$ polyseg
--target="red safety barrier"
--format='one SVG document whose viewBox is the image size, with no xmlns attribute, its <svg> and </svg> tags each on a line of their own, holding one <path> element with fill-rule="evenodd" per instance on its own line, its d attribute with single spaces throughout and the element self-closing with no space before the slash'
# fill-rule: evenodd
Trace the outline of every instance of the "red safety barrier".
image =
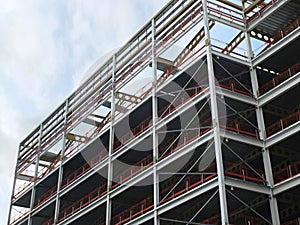
<svg viewBox="0 0 300 225">
<path fill-rule="evenodd" d="M 132 140 L 138 136 L 144 131 L 148 129 L 148 128 L 152 126 L 152 116 L 150 116 L 147 118 L 134 128 L 130 131 L 128 132 L 119 139 L 114 141 L 114 149 L 113 151 L 115 152 L 120 149 L 120 148 L 126 144 L 127 144 Z"/>
<path fill-rule="evenodd" d="M 259 133 L 258 128 L 255 127 L 250 124 L 245 122 L 241 120 L 235 119 L 227 118 L 227 122 L 224 126 L 222 123 L 220 126 L 221 128 L 236 132 L 237 133 L 239 133 L 247 135 L 254 137 L 259 138 Z"/>
<path fill-rule="evenodd" d="M 292 164 L 274 173 L 273 175 L 275 183 L 278 183 L 283 181 L 294 176 L 299 174 L 300 172 L 300 161 L 297 162 Z"/>
<path fill-rule="evenodd" d="M 266 134 L 268 137 L 286 128 L 299 121 L 300 121 L 300 110 L 299 110 L 294 113 L 288 116 L 273 124 L 266 128 Z"/>
<path fill-rule="evenodd" d="M 153 208 L 153 198 L 152 196 L 145 199 L 126 210 L 113 217 L 111 220 L 111 224 L 116 225 L 120 225 L 125 223 L 139 216 Z"/>
<path fill-rule="evenodd" d="M 34 206 L 35 209 L 37 207 L 45 202 L 57 193 L 57 185 L 55 185 L 55 186 L 51 188 L 42 195 L 38 200 Z"/>
<path fill-rule="evenodd" d="M 118 182 L 111 187 L 114 188 L 115 188 L 126 181 L 130 179 L 153 164 L 153 157 L 151 153 L 150 155 L 149 155 L 134 165 L 128 168 L 120 174 L 119 174 L 112 180 L 117 181 L 118 179 Z"/>
<path fill-rule="evenodd" d="M 260 96 L 261 95 L 267 92 L 273 88 L 277 86 L 286 80 L 293 76 L 299 72 L 300 72 L 300 62 L 298 62 L 291 67 L 286 70 L 282 73 L 275 77 L 271 80 L 260 87 L 259 92 Z"/>
<path fill-rule="evenodd" d="M 178 141 L 172 141 L 169 145 L 165 145 L 164 147 L 159 149 L 160 157 L 160 159 L 162 159 L 173 153 L 184 146 L 190 143 L 207 132 L 212 129 L 211 126 L 211 121 L 209 118 L 208 120 L 201 124 L 199 128 L 194 128 L 191 130 L 183 131 L 180 138 L 178 138 Z"/>
<path fill-rule="evenodd" d="M 143 132 L 152 126 L 152 116 L 150 116 L 126 134 L 119 140 L 116 140 L 114 144 L 114 152 L 116 151 L 126 144 L 127 144 L 136 137 L 140 135 Z M 190 90 L 190 93 L 192 90 L 192 95 L 183 94 L 172 103 L 172 105 L 168 105 L 161 109 L 160 112 L 161 114 L 160 119 L 164 118 L 168 115 L 170 114 L 181 106 L 189 101 L 202 92 L 202 91 L 207 88 L 203 88 L 195 87 L 196 88 Z"/>
<path fill-rule="evenodd" d="M 209 173 L 211 174 L 192 175 L 186 177 L 182 182 L 182 183 L 172 190 L 172 192 L 167 196 L 163 196 L 169 193 L 170 191 L 174 186 L 169 187 L 161 191 L 160 194 L 162 201 L 159 203 L 161 204 L 166 202 L 190 190 L 212 179 L 218 175 L 215 173 Z"/>
<path fill-rule="evenodd" d="M 177 97 L 171 104 L 167 105 L 161 109 L 160 108 L 159 113 L 160 117 L 159 118 L 160 120 L 164 118 L 188 102 L 196 96 L 201 93 L 208 88 L 206 87 L 195 87 L 191 89 L 189 89 L 189 93 L 190 95 L 187 94 L 188 91 L 184 91 L 184 93 Z"/>
<path fill-rule="evenodd" d="M 297 19 L 292 23 L 283 29 L 276 35 L 273 38 L 274 41 L 272 42 L 276 42 L 280 40 L 289 34 L 294 30 L 300 26 L 300 17 Z"/>
<path fill-rule="evenodd" d="M 61 190 L 62 189 L 63 189 L 77 179 L 83 175 L 87 172 L 94 167 L 104 159 L 107 158 L 108 155 L 106 151 L 102 152 L 101 152 L 94 157 L 83 165 L 77 169 L 65 178 L 62 182 Z"/>
<path fill-rule="evenodd" d="M 264 184 L 266 183 L 264 171 L 263 171 L 259 169 L 252 169 L 246 165 L 244 164 L 238 164 L 226 161 L 225 161 L 222 163 L 226 166 L 224 167 L 227 168 L 225 172 L 225 175 L 232 177 L 241 179 L 244 181 L 248 181 L 260 183 Z"/>
<path fill-rule="evenodd" d="M 248 85 L 247 85 L 240 83 L 233 79 L 225 79 L 227 78 L 217 76 L 220 81 L 216 83 L 219 86 L 226 89 L 231 90 L 238 93 L 250 96 L 253 96 L 251 89 L 252 88 Z"/>
<path fill-rule="evenodd" d="M 64 220 L 85 207 L 101 197 L 102 196 L 106 194 L 107 190 L 107 185 L 108 184 L 104 183 L 93 191 L 79 200 L 75 202 L 75 203 L 63 210 L 62 211 L 59 215 L 58 222 L 60 222 Z"/>
</svg>

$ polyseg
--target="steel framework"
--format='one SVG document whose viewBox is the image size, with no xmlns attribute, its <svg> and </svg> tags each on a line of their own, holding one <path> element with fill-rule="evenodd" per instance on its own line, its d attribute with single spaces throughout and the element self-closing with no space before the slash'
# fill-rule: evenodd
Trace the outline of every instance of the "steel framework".
<svg viewBox="0 0 300 225">
<path fill-rule="evenodd" d="M 300 225 L 300 154 L 298 145 L 300 140 L 300 2 L 296 0 L 242 0 L 240 4 L 230 0 L 171 0 L 122 47 L 102 65 L 48 117 L 20 143 L 10 208 L 8 225 L 92 224 L 96 225 L 123 224 L 163 225 L 180 224 L 273 224 Z M 185 47 L 178 51 L 173 50 L 179 45 Z"/>
</svg>

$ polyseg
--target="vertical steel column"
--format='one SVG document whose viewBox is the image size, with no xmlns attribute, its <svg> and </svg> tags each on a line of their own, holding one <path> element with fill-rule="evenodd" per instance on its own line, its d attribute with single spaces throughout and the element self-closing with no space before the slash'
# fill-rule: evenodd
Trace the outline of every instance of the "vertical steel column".
<svg viewBox="0 0 300 225">
<path fill-rule="evenodd" d="M 28 225 L 31 225 L 32 223 L 31 213 L 33 209 L 34 205 L 35 196 L 36 188 L 36 184 L 38 177 L 38 173 L 39 161 L 40 155 L 42 151 L 40 151 L 41 144 L 41 140 L 43 128 L 43 124 L 40 124 L 40 127 L 38 141 L 38 152 L 36 158 L 36 163 L 34 175 L 34 179 L 32 188 L 31 192 L 30 207 L 30 211 L 28 215 Z"/>
<path fill-rule="evenodd" d="M 55 209 L 54 220 L 54 224 L 57 224 L 58 219 L 59 215 L 60 201 L 60 188 L 62 180 L 63 174 L 63 163 L 65 150 L 66 144 L 66 137 L 67 135 L 66 128 L 62 134 L 62 149 L 60 155 L 60 162 L 61 160 L 59 167 L 58 176 L 57 189 L 57 193 L 55 197 L 56 198 L 55 203 Z M 67 127 L 68 119 L 68 117 L 69 103 L 68 98 L 65 103 L 64 120 L 64 127 Z"/>
<path fill-rule="evenodd" d="M 216 158 L 216 162 L 218 178 L 218 185 L 220 202 L 221 220 L 221 224 L 225 225 L 229 224 L 228 215 L 227 205 L 226 192 L 224 178 L 224 171 L 222 155 L 222 149 L 220 137 L 220 129 L 219 124 L 217 99 L 216 92 L 214 72 L 213 65 L 213 61 L 211 45 L 211 39 L 210 35 L 209 22 L 207 4 L 207 0 L 202 0 L 203 6 L 203 18 L 205 34 L 206 39 L 207 63 L 208 72 L 209 88 L 210 96 L 211 110 L 212 122 L 214 138 L 214 143 Z"/>
<path fill-rule="evenodd" d="M 158 119 L 157 106 L 157 98 L 156 94 L 157 84 L 157 68 L 156 47 L 156 33 L 155 24 L 155 20 L 153 17 L 152 22 L 152 65 L 153 71 L 152 92 L 152 117 L 153 124 L 152 128 L 153 142 L 153 165 L 154 163 L 153 172 L 153 180 L 154 190 L 153 194 L 154 204 L 154 225 L 159 225 L 160 223 L 158 216 L 157 209 L 158 204 L 159 206 L 159 177 L 157 169 L 156 164 L 158 160 L 158 136 L 156 128 L 156 124 Z"/>
<path fill-rule="evenodd" d="M 107 193 L 106 212 L 106 225 L 110 225 L 112 204 L 110 197 L 110 191 L 112 186 L 113 172 L 113 164 L 112 159 L 114 140 L 114 132 L 115 102 L 115 83 L 116 63 L 116 55 L 113 55 L 113 62 L 112 81 L 111 101 L 111 111 L 110 116 L 111 114 L 111 120 L 109 134 L 109 142 L 108 169 L 107 189 Z"/>
<path fill-rule="evenodd" d="M 253 67 L 253 62 L 252 60 L 254 56 L 249 33 L 246 26 L 245 37 L 247 46 L 248 58 L 248 59 L 250 63 L 250 72 L 251 84 L 253 92 L 253 95 L 256 100 L 259 96 L 259 87 L 256 68 Z M 267 182 L 267 185 L 271 187 L 274 185 L 270 155 L 269 150 L 268 148 L 264 147 L 263 146 L 262 152 L 263 164 L 265 172 L 265 178 Z M 256 110 L 257 122 L 259 130 L 259 134 L 260 138 L 263 142 L 263 144 L 265 147 L 265 141 L 266 137 L 265 130 L 265 126 L 263 113 L 262 106 L 259 105 L 257 100 Z M 279 214 L 277 202 L 277 200 L 272 193 L 269 197 L 269 201 L 272 220 L 272 224 L 280 224 Z M 244 14 L 244 19 L 246 22 L 246 17 Z"/>
<path fill-rule="evenodd" d="M 13 204 L 12 205 L 15 193 L 16 184 L 17 176 L 17 169 L 18 159 L 20 155 L 21 145 L 19 145 L 19 150 L 17 155 L 15 170 L 13 183 L 11 197 L 9 209 L 8 214 L 8 218 L 7 225 L 10 225 L 10 220 L 12 219 L 11 216 Z"/>
</svg>

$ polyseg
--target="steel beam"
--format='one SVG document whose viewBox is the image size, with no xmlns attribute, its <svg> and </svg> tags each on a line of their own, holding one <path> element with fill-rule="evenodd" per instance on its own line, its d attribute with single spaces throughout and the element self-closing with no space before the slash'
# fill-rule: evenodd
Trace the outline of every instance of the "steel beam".
<svg viewBox="0 0 300 225">
<path fill-rule="evenodd" d="M 225 184 L 230 187 L 233 187 L 249 191 L 263 194 L 270 195 L 271 193 L 271 189 L 268 187 L 263 185 L 251 183 L 249 182 L 247 183 L 243 181 L 236 179 L 228 177 L 225 177 Z"/>
<path fill-rule="evenodd" d="M 242 59 L 235 57 L 234 57 L 230 55 L 220 52 L 217 51 L 212 49 L 213 56 L 214 55 L 230 60 L 238 63 L 239 63 L 243 65 L 250 66 L 250 64 L 249 59 L 245 58 L 246 59 Z"/>
<path fill-rule="evenodd" d="M 262 148 L 264 146 L 262 141 L 252 137 L 250 137 L 236 133 L 225 130 L 222 130 L 221 132 L 221 136 L 225 138 L 239 142 L 241 142 L 250 145 L 260 147 Z"/>
<path fill-rule="evenodd" d="M 296 28 L 298 29 L 293 30 L 290 34 L 279 41 L 271 47 L 260 54 L 254 58 L 253 62 L 253 66 L 255 67 L 260 65 L 261 63 L 267 59 L 272 56 L 280 50 L 281 50 L 290 43 L 299 38 L 300 34 L 300 27 Z M 281 0 L 283 1 L 278 2 L 278 4 L 280 4 L 286 0 Z"/>
<path fill-rule="evenodd" d="M 291 136 L 296 134 L 299 133 L 300 129 L 300 121 L 298 121 L 298 122 L 282 130 L 267 138 L 265 142 L 266 146 L 266 148 L 268 148 L 286 139 Z"/>
<path fill-rule="evenodd" d="M 240 24 L 237 23 L 232 21 L 233 20 L 227 20 L 221 17 L 210 14 L 209 13 L 208 18 L 211 20 L 221 23 L 225 25 L 236 29 L 241 31 L 245 31 L 245 27 Z"/>
<path fill-rule="evenodd" d="M 299 186 L 300 180 L 300 174 L 297 174 L 297 175 L 290 178 L 279 183 L 274 185 L 273 190 L 273 194 L 276 195 L 277 195 L 288 190 L 297 186 Z"/>
<path fill-rule="evenodd" d="M 270 102 L 271 101 L 289 90 L 294 87 L 300 84 L 300 71 L 299 73 L 291 77 L 287 80 L 283 82 L 266 93 L 259 97 L 258 98 L 258 104 L 259 106 L 263 106 Z"/>
<path fill-rule="evenodd" d="M 257 105 L 257 101 L 252 97 L 242 94 L 229 90 L 228 89 L 216 86 L 216 92 L 218 95 L 227 97 L 231 99 L 237 100 L 238 101 L 243 102 L 250 105 L 255 106 Z"/>
</svg>

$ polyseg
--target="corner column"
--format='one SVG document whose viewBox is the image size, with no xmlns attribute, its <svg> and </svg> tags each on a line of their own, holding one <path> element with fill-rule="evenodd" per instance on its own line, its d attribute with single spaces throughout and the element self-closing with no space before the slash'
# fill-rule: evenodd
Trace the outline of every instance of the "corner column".
<svg viewBox="0 0 300 225">
<path fill-rule="evenodd" d="M 253 92 L 253 96 L 256 100 L 257 104 L 256 105 L 256 113 L 257 121 L 259 132 L 259 137 L 263 142 L 262 154 L 264 170 L 265 172 L 266 185 L 272 188 L 274 184 L 270 154 L 269 149 L 265 147 L 265 138 L 266 140 L 265 126 L 262 106 L 258 104 L 257 98 L 258 100 L 259 96 L 259 86 L 257 77 L 257 73 L 256 69 L 253 65 L 253 61 L 252 60 L 254 56 L 253 52 L 249 32 L 246 28 L 245 35 L 248 55 L 248 59 L 250 63 L 250 75 L 252 88 Z M 271 193 L 269 196 L 269 202 L 271 214 L 272 224 L 280 224 L 279 214 L 277 200 L 275 196 Z"/>
<path fill-rule="evenodd" d="M 211 111 L 212 121 L 214 140 L 214 145 L 216 158 L 216 162 L 218 178 L 218 185 L 220 205 L 221 217 L 221 224 L 225 225 L 229 225 L 228 214 L 227 203 L 225 183 L 223 162 L 222 155 L 222 147 L 221 143 L 220 134 L 219 120 L 217 99 L 216 92 L 214 70 L 213 65 L 213 61 L 211 41 L 209 26 L 209 22 L 207 4 L 207 0 L 202 0 L 203 10 L 203 18 L 205 34 L 207 63 L 208 73 L 209 87 L 210 97 Z"/>
</svg>

